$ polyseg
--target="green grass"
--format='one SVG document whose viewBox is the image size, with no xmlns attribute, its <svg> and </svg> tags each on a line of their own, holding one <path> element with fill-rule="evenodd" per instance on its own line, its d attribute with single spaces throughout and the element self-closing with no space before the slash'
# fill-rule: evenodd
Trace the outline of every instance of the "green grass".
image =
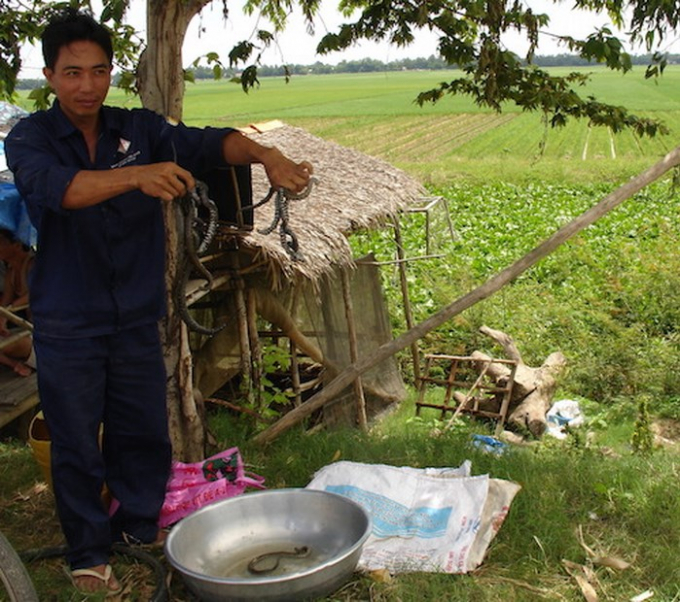
<svg viewBox="0 0 680 602">
<path fill-rule="evenodd" d="M 239 445 L 250 470 L 265 476 L 269 487 L 302 487 L 308 483 L 317 469 L 339 460 L 414 466 L 456 466 L 470 458 L 474 474 L 485 474 L 519 483 L 522 487 L 480 570 L 470 576 L 413 573 L 395 576 L 390 583 L 373 582 L 368 576 L 358 576 L 328 600 L 351 602 L 358 600 L 402 601 L 459 599 L 504 602 L 508 600 L 583 600 L 578 588 L 564 570 L 562 559 L 592 566 L 598 576 L 598 588 L 604 599 L 625 600 L 651 587 L 657 600 L 679 600 L 680 569 L 674 553 L 680 543 L 680 499 L 675 486 L 677 456 L 658 451 L 648 457 L 631 454 L 628 433 L 621 433 L 619 443 L 613 442 L 611 429 L 620 429 L 621 410 L 589 420 L 589 443 L 546 441 L 527 448 L 515 448 L 500 456 L 486 454 L 470 444 L 472 433 L 489 432 L 484 425 L 463 420 L 446 432 L 427 410 L 416 420 L 410 402 L 366 435 L 353 429 L 310 435 L 294 428 L 265 449 L 251 445 L 244 423 L 212 410 L 209 417 L 219 448 Z M 58 544 L 51 493 L 34 486 L 39 477 L 29 451 L 18 443 L 2 442 L 3 466 L 24 468 L 0 498 L 0 515 L 4 531 L 19 549 Z M 56 602 L 75 600 L 57 559 L 32 562 L 28 567 L 41 599 Z M 148 600 L 149 578 L 143 568 L 118 559 L 117 568 L 136 588 L 127 600 Z M 582 542 L 601 555 L 616 556 L 632 563 L 627 571 L 613 571 L 590 563 Z M 170 584 L 170 599 L 176 602 L 191 600 L 177 578 Z"/>
</svg>

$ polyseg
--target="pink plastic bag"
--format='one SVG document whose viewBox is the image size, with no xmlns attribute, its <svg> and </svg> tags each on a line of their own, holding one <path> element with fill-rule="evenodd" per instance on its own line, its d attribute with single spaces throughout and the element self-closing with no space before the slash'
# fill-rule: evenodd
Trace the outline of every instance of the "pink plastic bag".
<svg viewBox="0 0 680 602">
<path fill-rule="evenodd" d="M 174 461 L 172 465 L 171 476 L 168 482 L 164 503 L 160 513 L 158 526 L 162 528 L 172 524 L 209 503 L 222 499 L 242 494 L 247 487 L 264 489 L 264 477 L 250 473 L 246 473 L 241 455 L 237 447 L 227 449 L 198 463 L 185 463 Z"/>
</svg>

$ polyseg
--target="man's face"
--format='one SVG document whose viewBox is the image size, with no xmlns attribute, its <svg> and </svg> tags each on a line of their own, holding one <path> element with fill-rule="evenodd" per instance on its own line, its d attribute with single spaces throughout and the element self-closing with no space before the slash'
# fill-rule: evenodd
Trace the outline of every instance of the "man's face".
<svg viewBox="0 0 680 602">
<path fill-rule="evenodd" d="M 84 125 L 97 119 L 99 110 L 105 99 L 110 85 L 111 65 L 103 49 L 96 43 L 89 41 L 77 41 L 61 47 L 54 69 L 44 68 L 43 73 L 58 98 L 62 110 L 75 125 Z"/>
</svg>

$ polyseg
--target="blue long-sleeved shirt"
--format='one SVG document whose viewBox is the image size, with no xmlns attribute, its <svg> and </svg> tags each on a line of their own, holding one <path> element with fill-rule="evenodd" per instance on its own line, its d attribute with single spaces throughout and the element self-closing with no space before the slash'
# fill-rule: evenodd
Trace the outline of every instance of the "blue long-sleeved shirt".
<svg viewBox="0 0 680 602">
<path fill-rule="evenodd" d="M 165 314 L 165 237 L 161 201 L 134 190 L 85 209 L 63 209 L 62 202 L 66 189 L 79 170 L 102 170 L 173 160 L 196 176 L 224 164 L 221 142 L 230 129 L 198 128 L 170 124 L 162 117 L 146 109 L 129 110 L 110 107 L 102 107 L 102 127 L 97 144 L 95 161 L 91 162 L 82 133 L 69 122 L 56 101 L 50 110 L 35 113 L 17 123 L 5 140 L 6 154 L 18 191 L 26 203 L 29 215 L 38 232 L 38 248 L 30 279 L 30 300 L 35 332 L 54 337 L 72 338 L 104 335 L 156 321 Z"/>
</svg>

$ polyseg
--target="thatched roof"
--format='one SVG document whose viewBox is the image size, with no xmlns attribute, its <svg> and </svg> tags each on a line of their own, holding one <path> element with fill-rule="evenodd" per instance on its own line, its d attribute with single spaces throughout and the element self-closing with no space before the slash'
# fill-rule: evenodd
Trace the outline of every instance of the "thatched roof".
<svg viewBox="0 0 680 602">
<path fill-rule="evenodd" d="M 263 145 L 275 146 L 294 161 L 308 160 L 314 165 L 314 174 L 318 181 L 308 198 L 290 203 L 289 224 L 297 237 L 305 261 L 293 261 L 282 247 L 277 229 L 267 236 L 257 232 L 271 224 L 274 217 L 274 203 L 270 202 L 255 210 L 255 228 L 244 240 L 244 244 L 269 263 L 271 269 L 280 271 L 284 277 L 300 276 L 315 281 L 338 266 L 352 266 L 352 258 L 347 236 L 355 230 L 380 226 L 389 217 L 422 198 L 425 192 L 419 183 L 404 172 L 383 161 L 317 137 L 302 129 L 275 122 L 275 128 L 270 125 L 247 128 L 245 133 Z M 255 202 L 265 197 L 270 185 L 260 165 L 253 167 L 253 197 Z"/>
</svg>

